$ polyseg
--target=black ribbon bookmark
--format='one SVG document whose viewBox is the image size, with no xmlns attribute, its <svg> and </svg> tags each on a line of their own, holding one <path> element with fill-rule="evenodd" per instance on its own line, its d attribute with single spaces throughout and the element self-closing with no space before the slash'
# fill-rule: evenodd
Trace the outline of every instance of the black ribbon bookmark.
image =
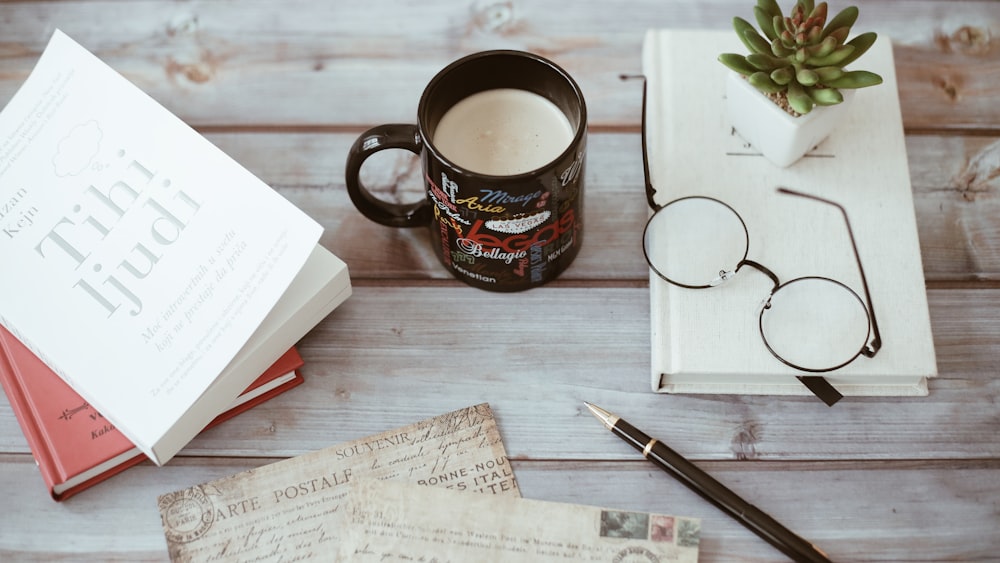
<svg viewBox="0 0 1000 563">
<path fill-rule="evenodd" d="M 819 376 L 798 376 L 798 380 L 802 383 L 816 396 L 829 406 L 832 406 L 840 400 L 843 396 L 838 390 L 823 377 Z"/>
</svg>

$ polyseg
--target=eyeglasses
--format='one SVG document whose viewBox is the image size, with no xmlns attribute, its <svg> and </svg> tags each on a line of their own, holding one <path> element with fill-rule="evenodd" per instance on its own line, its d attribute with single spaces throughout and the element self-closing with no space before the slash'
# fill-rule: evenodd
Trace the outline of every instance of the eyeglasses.
<svg viewBox="0 0 1000 563">
<path fill-rule="evenodd" d="M 644 91 L 643 102 L 643 161 L 648 201 L 654 211 L 644 228 L 643 245 L 645 257 L 652 271 L 665 281 L 679 287 L 694 289 L 714 288 L 731 280 L 747 266 L 766 275 L 774 285 L 760 307 L 758 326 L 764 345 L 776 359 L 797 370 L 814 374 L 829 372 L 842 368 L 861 356 L 874 357 L 881 347 L 881 339 L 869 290 L 854 235 L 846 210 L 839 204 L 827 199 L 782 187 L 776 189 L 780 193 L 835 207 L 843 217 L 860 276 L 864 298 L 841 281 L 821 276 L 806 276 L 782 282 L 772 270 L 748 257 L 750 242 L 749 229 L 741 216 L 730 206 L 715 198 L 699 196 L 684 197 L 660 206 L 654 202 L 655 189 L 651 184 L 646 145 Z M 843 397 L 823 376 L 804 375 L 797 378 L 817 396 L 830 406 Z"/>
</svg>

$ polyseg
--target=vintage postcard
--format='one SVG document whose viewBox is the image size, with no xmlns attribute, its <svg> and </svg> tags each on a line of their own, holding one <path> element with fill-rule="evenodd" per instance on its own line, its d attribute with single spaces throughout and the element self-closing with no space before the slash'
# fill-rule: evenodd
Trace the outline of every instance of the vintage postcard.
<svg viewBox="0 0 1000 563">
<path fill-rule="evenodd" d="M 659 563 L 674 562 L 693 563 L 697 562 L 700 533 L 700 519 L 510 497 L 471 495 L 401 483 L 360 479 L 351 485 L 351 491 L 341 508 L 344 516 L 337 561 L 390 563 L 420 561 L 444 563 L 473 561 L 482 562 L 574 562 Z"/>
<path fill-rule="evenodd" d="M 338 547 L 342 519 L 341 504 L 349 489 L 347 485 L 357 478 L 406 481 L 413 484 L 516 497 L 520 494 L 489 404 L 480 404 L 356 441 L 341 444 L 160 496 L 158 503 L 170 556 L 173 561 L 273 561 L 330 560 Z"/>
</svg>

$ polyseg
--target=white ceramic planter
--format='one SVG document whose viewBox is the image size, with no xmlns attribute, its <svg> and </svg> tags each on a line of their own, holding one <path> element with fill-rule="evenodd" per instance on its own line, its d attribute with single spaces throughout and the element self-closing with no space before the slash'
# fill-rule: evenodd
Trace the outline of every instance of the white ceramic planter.
<svg viewBox="0 0 1000 563">
<path fill-rule="evenodd" d="M 853 90 L 841 90 L 845 102 L 831 106 L 817 106 L 809 113 L 795 118 L 779 107 L 736 72 L 730 71 L 727 77 L 726 88 L 726 105 L 729 122 L 741 137 L 762 153 L 768 160 L 780 167 L 790 166 L 826 138 L 843 117 L 854 94 Z"/>
</svg>

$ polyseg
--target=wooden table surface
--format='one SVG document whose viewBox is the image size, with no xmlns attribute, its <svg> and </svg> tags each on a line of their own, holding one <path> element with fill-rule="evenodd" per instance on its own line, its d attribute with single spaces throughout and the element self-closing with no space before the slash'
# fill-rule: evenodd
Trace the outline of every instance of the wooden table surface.
<svg viewBox="0 0 1000 563">
<path fill-rule="evenodd" d="M 750 396 L 666 396 L 650 392 L 648 280 L 639 240 L 646 214 L 640 154 L 640 84 L 618 80 L 619 73 L 639 73 L 641 40 L 646 27 L 727 28 L 733 14 L 750 18 L 752 1 L 521 1 L 217 2 L 151 1 L 0 2 L 0 101 L 5 104 L 30 71 L 55 27 L 66 31 L 323 224 L 322 243 L 350 265 L 355 294 L 299 344 L 306 363 L 304 385 L 199 436 L 164 468 L 143 464 L 60 504 L 50 500 L 7 400 L 0 395 L 0 560 L 166 560 L 156 495 L 484 401 L 492 404 L 524 497 L 702 517 L 701 561 L 783 561 L 782 554 L 640 458 L 590 417 L 583 400 L 609 408 L 662 439 L 772 516 L 822 547 L 836 561 L 1000 561 L 1000 179 L 1000 2 L 863 0 L 857 32 L 875 29 L 893 41 L 939 373 L 926 398 L 848 398 L 830 409 L 815 399 Z M 362 130 L 383 122 L 413 122 L 420 93 L 435 71 L 466 53 L 491 48 L 519 48 L 554 59 L 577 78 L 587 98 L 590 116 L 584 247 L 574 264 L 554 283 L 521 294 L 492 294 L 454 281 L 432 254 L 425 231 L 392 229 L 369 222 L 354 209 L 344 190 L 344 165 L 348 147 Z M 364 177 L 387 197 L 409 202 L 419 196 L 419 162 L 402 151 L 390 151 L 367 163 Z"/>
</svg>

